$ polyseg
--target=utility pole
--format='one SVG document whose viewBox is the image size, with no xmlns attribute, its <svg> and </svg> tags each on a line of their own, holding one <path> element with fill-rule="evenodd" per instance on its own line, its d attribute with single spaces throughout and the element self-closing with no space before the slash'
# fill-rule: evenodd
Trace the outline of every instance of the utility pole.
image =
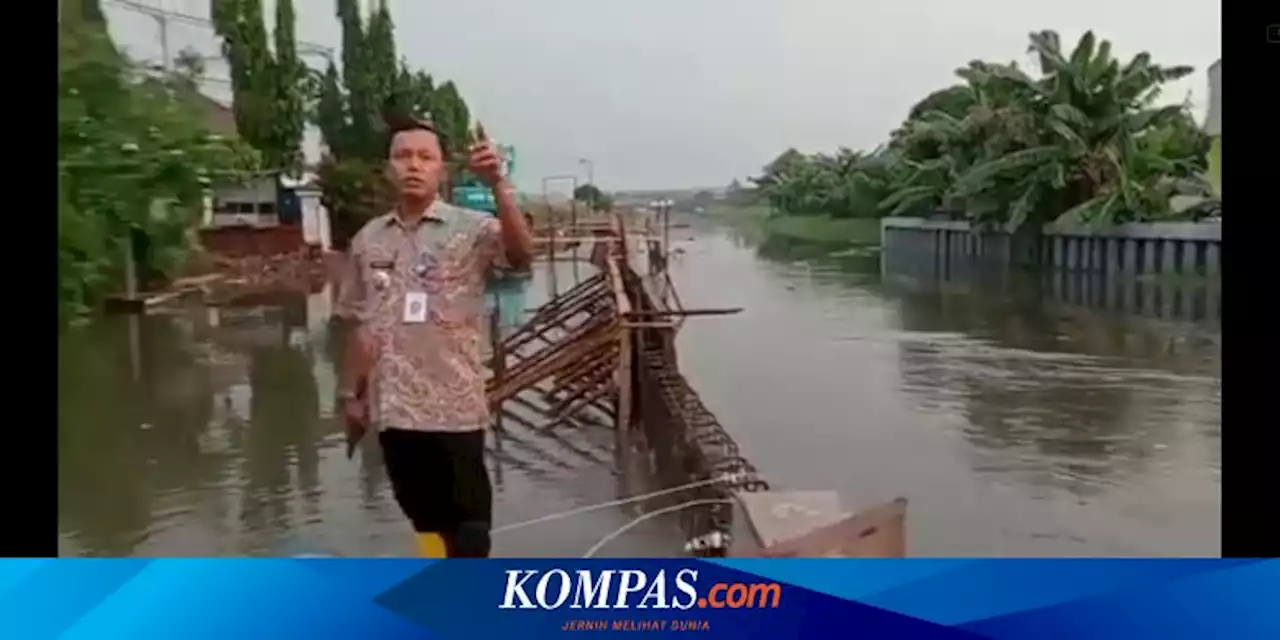
<svg viewBox="0 0 1280 640">
<path fill-rule="evenodd" d="M 131 230 L 124 244 L 124 258 L 125 294 L 128 300 L 132 301 L 138 296 L 138 277 L 135 250 L 136 235 Z M 170 52 L 168 32 L 169 21 L 168 16 L 163 13 L 152 13 L 151 15 L 156 21 L 159 32 L 159 40 L 161 48 L 161 72 L 167 75 L 170 70 Z"/>
<path fill-rule="evenodd" d="M 171 61 L 168 33 L 168 28 L 169 24 L 167 15 L 156 13 L 151 16 L 156 20 L 159 31 L 159 40 L 161 48 L 161 71 L 167 74 L 170 70 L 170 59 Z"/>
</svg>

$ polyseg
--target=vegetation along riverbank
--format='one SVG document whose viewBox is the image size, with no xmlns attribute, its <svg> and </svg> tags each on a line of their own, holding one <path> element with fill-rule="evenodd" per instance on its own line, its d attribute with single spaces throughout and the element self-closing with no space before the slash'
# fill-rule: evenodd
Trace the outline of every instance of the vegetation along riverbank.
<svg viewBox="0 0 1280 640">
<path fill-rule="evenodd" d="M 111 41 L 98 3 L 64 0 L 59 25 L 59 180 L 58 199 L 59 319 L 64 322 L 98 305 L 109 291 L 120 290 L 128 253 L 132 251 L 142 285 L 181 270 L 192 240 L 193 222 L 206 189 L 257 167 L 260 159 L 254 150 L 236 140 L 219 137 L 202 121 L 196 79 L 200 68 L 195 58 L 184 58 L 172 73 L 148 73 L 123 56 Z"/>
<path fill-rule="evenodd" d="M 724 205 L 711 214 L 736 225 L 757 225 L 766 236 L 853 244 L 878 235 L 877 219 L 887 216 L 929 217 L 968 221 L 979 229 L 1016 229 L 1056 222 L 1099 225 L 1152 221 L 1198 219 L 1218 204 L 1206 176 L 1211 139 L 1195 122 L 1187 104 L 1159 105 L 1163 85 L 1194 73 L 1190 66 L 1159 66 L 1144 51 L 1126 62 L 1113 58 L 1111 43 L 1086 32 L 1069 52 L 1055 31 L 1031 33 L 1029 48 L 1039 67 L 1028 72 L 1015 63 L 974 61 L 956 71 L 961 83 L 935 91 L 919 101 L 885 143 L 868 152 L 841 147 L 832 153 L 805 153 L 789 148 L 768 164 L 750 187 L 731 185 Z"/>
<path fill-rule="evenodd" d="M 208 195 L 218 186 L 240 184 L 252 176 L 317 174 L 333 221 L 333 243 L 338 249 L 368 218 L 386 209 L 386 191 L 381 172 L 387 113 L 430 113 L 447 147 L 457 155 L 471 141 L 472 123 L 467 105 L 453 81 L 439 82 L 399 61 L 389 8 L 382 2 L 365 14 L 356 0 L 337 0 L 336 14 L 342 29 L 342 54 L 323 69 L 307 68 L 298 51 L 293 0 L 276 1 L 273 28 L 268 30 L 259 0 L 219 0 L 212 4 L 212 22 L 230 69 L 234 126 L 219 128 L 208 117 L 209 98 L 199 92 L 204 60 L 197 53 L 181 52 L 166 71 L 129 60 L 111 40 L 99 0 L 60 0 L 59 43 L 59 319 L 64 324 L 99 307 L 110 294 L 124 290 L 126 264 L 134 263 L 140 290 L 156 290 L 210 261 L 201 254 L 197 232 Z M 309 122 L 318 127 L 327 152 L 316 166 L 308 166 L 301 150 L 304 130 Z"/>
</svg>

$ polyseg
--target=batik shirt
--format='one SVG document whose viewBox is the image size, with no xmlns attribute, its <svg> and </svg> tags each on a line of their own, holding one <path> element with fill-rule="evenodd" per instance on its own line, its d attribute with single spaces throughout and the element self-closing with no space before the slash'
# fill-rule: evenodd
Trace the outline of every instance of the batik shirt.
<svg viewBox="0 0 1280 640">
<path fill-rule="evenodd" d="M 481 347 L 484 330 L 484 300 L 486 281 L 492 271 L 508 269 L 497 218 L 437 201 L 416 223 L 406 223 L 392 212 L 369 221 L 352 239 L 337 308 L 338 314 L 358 320 L 380 350 L 370 380 L 372 420 L 380 427 L 426 431 L 472 431 L 486 428 L 489 421 Z M 426 293 L 427 310 L 425 322 L 405 322 L 405 307 L 410 293 Z"/>
</svg>

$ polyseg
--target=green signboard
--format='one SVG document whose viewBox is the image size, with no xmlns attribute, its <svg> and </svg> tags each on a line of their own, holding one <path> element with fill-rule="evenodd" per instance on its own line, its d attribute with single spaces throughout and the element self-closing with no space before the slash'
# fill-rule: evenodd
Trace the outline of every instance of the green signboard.
<svg viewBox="0 0 1280 640">
<path fill-rule="evenodd" d="M 475 210 L 496 213 L 496 204 L 490 189 L 471 176 L 464 174 L 459 185 L 453 189 L 452 200 L 456 205 Z M 515 149 L 510 145 L 498 145 L 497 149 L 503 163 L 503 174 L 509 178 L 514 175 L 515 159 Z"/>
<path fill-rule="evenodd" d="M 509 273 L 497 275 L 490 280 L 487 286 L 486 305 L 490 312 L 496 310 L 499 315 L 500 326 L 505 329 L 517 327 L 524 320 L 526 303 L 525 297 L 531 274 L 527 273 Z M 460 178 L 459 185 L 452 190 L 451 197 L 454 204 L 468 209 L 496 214 L 497 208 L 491 189 L 469 174 L 464 173 Z M 503 161 L 503 174 L 509 178 L 514 175 L 515 159 L 515 148 L 509 145 L 498 145 L 497 149 Z"/>
</svg>

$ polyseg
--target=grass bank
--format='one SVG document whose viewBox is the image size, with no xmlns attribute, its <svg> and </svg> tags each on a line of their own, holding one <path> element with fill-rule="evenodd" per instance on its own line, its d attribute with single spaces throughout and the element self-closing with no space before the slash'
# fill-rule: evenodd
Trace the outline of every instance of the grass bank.
<svg viewBox="0 0 1280 640">
<path fill-rule="evenodd" d="M 766 237 L 778 237 L 796 241 L 826 244 L 864 245 L 880 245 L 880 221 L 876 219 L 856 218 L 834 218 L 827 216 L 774 215 L 767 206 L 753 205 L 749 206 L 717 206 L 709 209 L 708 215 L 717 222 L 750 231 L 757 231 Z"/>
<path fill-rule="evenodd" d="M 772 236 L 780 236 L 799 241 L 819 243 L 836 243 L 858 245 L 880 245 L 880 220 L 860 218 L 861 219 L 832 218 L 825 216 L 777 216 L 768 218 L 765 224 L 765 234 Z"/>
</svg>

